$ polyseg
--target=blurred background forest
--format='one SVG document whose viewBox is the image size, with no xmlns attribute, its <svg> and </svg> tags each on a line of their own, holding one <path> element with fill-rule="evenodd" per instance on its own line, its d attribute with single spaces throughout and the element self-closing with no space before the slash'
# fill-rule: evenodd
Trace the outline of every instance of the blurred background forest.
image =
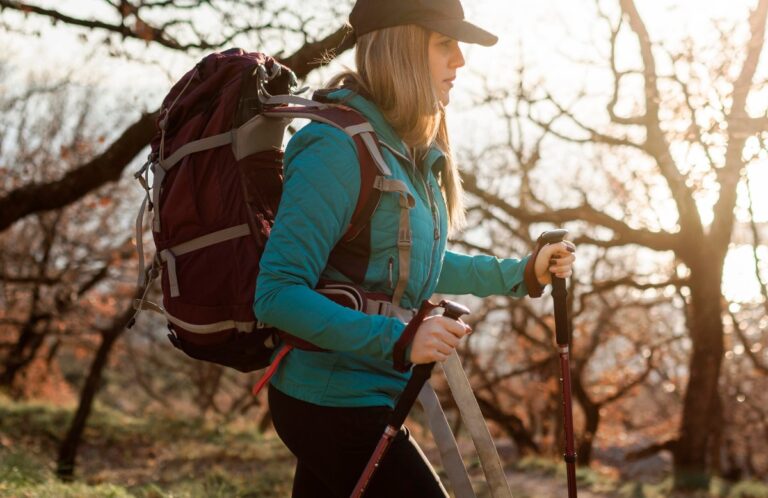
<svg viewBox="0 0 768 498">
<path fill-rule="evenodd" d="M 768 496 L 768 50 L 764 49 L 768 0 L 701 1 L 577 0 L 475 0 L 464 2 L 468 17 L 502 36 L 495 48 L 469 47 L 449 111 L 449 126 L 468 195 L 470 228 L 453 237 L 454 249 L 505 256 L 525 255 L 541 230 L 566 227 L 579 247 L 576 271 L 569 284 L 576 434 L 582 487 L 598 496 Z M 146 158 L 160 104 L 170 85 L 205 54 L 235 46 L 275 55 L 315 89 L 351 60 L 353 41 L 343 35 L 351 0 L 0 0 L 0 335 L 0 496 L 289 496 L 292 459 L 273 434 L 265 398 L 249 394 L 257 377 L 194 362 L 171 347 L 162 321 L 143 313 L 129 330 L 138 268 L 134 222 L 144 192 L 132 177 Z M 561 477 L 555 461 L 562 452 L 558 359 L 549 297 L 536 300 L 458 298 L 471 307 L 474 333 L 460 349 L 466 370 L 511 472 L 522 481 L 518 496 L 561 496 L 560 491 L 534 491 L 524 485 L 544 476 Z M 451 419 L 456 411 L 443 385 L 437 383 Z M 327 52 L 338 57 L 326 67 L 318 62 Z"/>
</svg>

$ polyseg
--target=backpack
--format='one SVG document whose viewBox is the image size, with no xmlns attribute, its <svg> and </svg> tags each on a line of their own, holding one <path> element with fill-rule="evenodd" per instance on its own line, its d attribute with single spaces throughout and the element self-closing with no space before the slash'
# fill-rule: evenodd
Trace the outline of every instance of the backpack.
<svg viewBox="0 0 768 498">
<path fill-rule="evenodd" d="M 171 88 L 164 100 L 147 162 L 135 175 L 146 192 L 136 223 L 139 256 L 139 287 L 145 294 L 133 304 L 137 310 L 150 309 L 166 316 L 171 344 L 191 357 L 248 372 L 267 367 L 279 342 L 309 349 L 319 349 L 264 323 L 259 323 L 252 311 L 259 261 L 275 219 L 282 190 L 283 140 L 286 128 L 294 118 L 307 118 L 336 126 L 353 138 L 357 148 L 361 177 L 360 195 L 348 230 L 328 260 L 354 258 L 354 242 L 368 223 L 384 190 L 404 194 L 394 182 L 385 180 L 391 173 L 380 152 L 374 130 L 361 114 L 350 108 L 323 100 L 319 92 L 314 100 L 300 98 L 294 73 L 265 54 L 233 49 L 206 56 Z M 393 297 L 369 294 L 354 283 L 322 282 L 317 290 L 338 303 L 361 311 L 378 313 Z M 145 267 L 142 237 L 145 210 L 153 211 L 152 230 L 156 253 L 151 265 Z M 161 277 L 162 306 L 145 299 L 154 278 Z M 362 282 L 362 275 L 349 275 L 351 282 Z"/>
</svg>

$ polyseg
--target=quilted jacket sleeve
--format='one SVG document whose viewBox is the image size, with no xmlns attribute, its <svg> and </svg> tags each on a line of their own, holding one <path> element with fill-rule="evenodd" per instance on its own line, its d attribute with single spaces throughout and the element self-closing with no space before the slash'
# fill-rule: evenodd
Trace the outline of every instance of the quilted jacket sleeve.
<svg viewBox="0 0 768 498">
<path fill-rule="evenodd" d="M 519 259 L 502 259 L 486 255 L 468 255 L 446 251 L 437 287 L 435 292 L 450 294 L 470 294 L 481 297 L 493 295 L 507 295 L 517 297 L 523 297 L 529 294 L 533 296 L 540 295 L 540 286 L 536 289 L 530 289 L 525 280 L 525 269 L 530 256 Z"/>
</svg>

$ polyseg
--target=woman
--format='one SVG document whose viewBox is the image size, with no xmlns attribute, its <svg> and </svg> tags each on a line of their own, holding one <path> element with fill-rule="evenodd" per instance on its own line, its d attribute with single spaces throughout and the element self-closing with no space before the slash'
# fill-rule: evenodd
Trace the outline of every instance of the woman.
<svg viewBox="0 0 768 498">
<path fill-rule="evenodd" d="M 395 401 L 407 382 L 410 364 L 444 361 L 470 329 L 466 324 L 438 316 L 407 324 L 394 316 L 368 315 L 338 305 L 313 290 L 320 280 L 351 281 L 329 257 L 349 225 L 361 182 L 355 144 L 345 133 L 329 125 L 313 122 L 298 132 L 286 147 L 284 189 L 275 225 L 263 255 L 253 311 L 259 319 L 329 351 L 294 350 L 284 359 L 270 384 L 269 401 L 277 433 L 297 458 L 293 497 L 348 497 L 380 436 Z M 408 272 L 403 274 L 398 242 L 402 204 L 397 193 L 384 193 L 364 235 L 366 262 L 362 285 L 366 291 L 394 295 L 400 308 L 413 309 L 436 292 L 453 294 L 539 296 L 551 273 L 568 278 L 574 260 L 572 243 L 541 247 L 537 256 L 514 259 L 462 255 L 445 250 L 448 228 L 458 228 L 464 220 L 461 181 L 451 156 L 444 112 L 457 71 L 465 63 L 458 41 L 492 45 L 496 37 L 465 21 L 459 0 L 358 0 L 349 19 L 357 35 L 356 70 L 335 77 L 325 98 L 355 108 L 373 125 L 393 179 L 407 186 L 412 198 L 408 216 L 412 232 Z M 402 429 L 365 494 L 369 497 L 445 497 L 446 491 L 406 429 Z"/>
</svg>

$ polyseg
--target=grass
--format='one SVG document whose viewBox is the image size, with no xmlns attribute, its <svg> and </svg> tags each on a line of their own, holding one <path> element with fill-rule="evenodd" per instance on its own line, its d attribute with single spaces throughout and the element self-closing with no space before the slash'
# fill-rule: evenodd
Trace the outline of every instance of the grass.
<svg viewBox="0 0 768 498">
<path fill-rule="evenodd" d="M 577 468 L 577 485 L 580 490 L 588 490 L 592 492 L 618 498 L 768 498 L 768 484 L 761 482 L 750 480 L 734 483 L 715 477 L 709 480 L 709 490 L 691 493 L 681 493 L 672 491 L 674 481 L 671 477 L 657 483 L 624 482 L 616 478 L 588 468 Z M 526 457 L 512 465 L 515 470 L 533 476 L 550 476 L 565 484 L 566 480 L 566 471 L 564 462 L 538 457 Z"/>
<path fill-rule="evenodd" d="M 711 478 L 708 491 L 684 494 L 672 492 L 673 480 L 669 478 L 659 483 L 653 484 L 626 483 L 620 487 L 618 496 L 625 498 L 667 498 L 671 497 L 690 498 L 768 498 L 768 487 L 765 483 L 754 481 L 741 481 L 737 483 L 728 482 L 718 478 Z"/>
<path fill-rule="evenodd" d="M 275 498 L 289 496 L 294 459 L 275 436 L 264 436 L 253 430 L 221 426 L 157 415 L 138 418 L 98 406 L 91 417 L 79 453 L 75 483 L 61 483 L 54 474 L 57 447 L 71 419 L 71 410 L 39 403 L 14 403 L 0 396 L 0 498 L 121 498 L 125 497 L 146 498 Z M 577 468 L 578 489 L 616 498 L 662 498 L 678 496 L 688 498 L 768 498 L 768 484 L 754 481 L 731 483 L 716 478 L 711 479 L 708 493 L 673 495 L 671 479 L 656 483 L 622 482 L 613 476 L 587 468 Z M 562 462 L 540 457 L 528 457 L 515 462 L 510 468 L 526 481 L 565 484 L 565 466 Z M 547 493 L 515 488 L 514 498 L 540 498 Z M 474 476 L 479 472 L 478 466 L 468 462 Z"/>
<path fill-rule="evenodd" d="M 0 397 L 0 497 L 75 497 L 79 498 L 104 497 L 170 498 L 225 497 L 262 498 L 289 496 L 293 458 L 274 436 L 266 437 L 252 430 L 236 429 L 208 424 L 195 420 L 183 420 L 158 416 L 136 418 L 102 407 L 97 407 L 89 420 L 78 456 L 76 479 L 72 484 L 61 483 L 54 474 L 56 451 L 71 418 L 71 410 L 39 403 L 15 403 Z"/>
</svg>

